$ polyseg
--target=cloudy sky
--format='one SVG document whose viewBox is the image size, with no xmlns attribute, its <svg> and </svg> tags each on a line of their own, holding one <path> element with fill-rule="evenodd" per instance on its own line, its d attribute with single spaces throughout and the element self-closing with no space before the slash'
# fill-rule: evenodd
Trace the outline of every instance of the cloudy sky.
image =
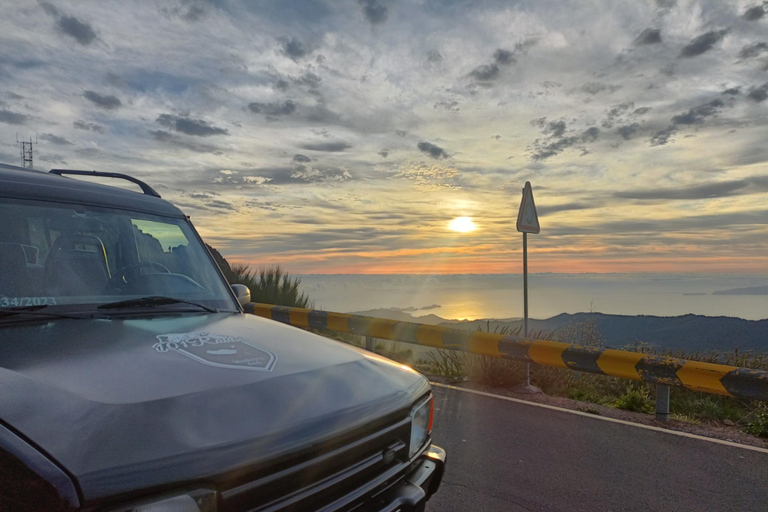
<svg viewBox="0 0 768 512">
<path fill-rule="evenodd" d="M 148 2 L 6 2 L 0 22 L 0 162 L 19 163 L 17 138 L 37 137 L 35 166 L 124 171 L 145 179 L 189 214 L 205 239 L 232 260 L 260 265 L 279 263 L 294 273 L 495 273 L 520 271 L 521 239 L 514 227 L 523 183 L 532 183 L 543 231 L 530 237 L 531 269 L 538 272 L 768 272 L 768 2 L 742 1 L 431 1 L 368 0 L 310 1 L 159 0 Z M 448 222 L 459 216 L 472 217 L 478 228 L 469 234 L 451 231 Z"/>
</svg>

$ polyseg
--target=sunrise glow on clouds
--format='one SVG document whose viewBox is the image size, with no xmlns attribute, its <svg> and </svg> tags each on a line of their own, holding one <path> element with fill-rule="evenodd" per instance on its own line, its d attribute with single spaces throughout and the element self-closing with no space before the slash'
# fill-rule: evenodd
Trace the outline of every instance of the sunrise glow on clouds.
<svg viewBox="0 0 768 512">
<path fill-rule="evenodd" d="M 768 235 L 768 122 L 768 15 L 760 3 L 710 1 L 564 2 L 416 2 L 373 0 L 337 2 L 248 2 L 195 0 L 144 3 L 98 2 L 15 3 L 4 8 L 0 34 L 0 162 L 18 163 L 16 137 L 38 136 L 35 166 L 124 171 L 145 179 L 189 214 L 205 239 L 234 262 L 283 265 L 293 273 L 518 273 L 522 240 L 514 227 L 522 185 L 531 180 L 543 232 L 530 238 L 532 272 L 765 272 Z M 478 229 L 464 233 L 448 228 L 457 217 L 470 217 Z"/>
</svg>

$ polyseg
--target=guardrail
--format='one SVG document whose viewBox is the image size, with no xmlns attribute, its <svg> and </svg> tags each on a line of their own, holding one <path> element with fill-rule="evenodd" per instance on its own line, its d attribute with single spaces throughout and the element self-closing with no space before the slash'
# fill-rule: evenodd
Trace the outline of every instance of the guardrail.
<svg viewBox="0 0 768 512">
<path fill-rule="evenodd" d="M 520 337 L 476 331 L 475 332 L 432 325 L 316 310 L 251 303 L 245 306 L 246 312 L 301 328 L 314 328 L 414 344 L 435 348 L 456 350 L 489 356 L 516 360 L 633 380 L 641 380 L 663 386 L 676 386 L 704 392 L 749 399 L 768 401 L 768 372 L 731 366 L 611 349 L 599 349 L 546 340 L 526 339 Z M 663 402 L 665 398 L 657 396 L 657 417 L 665 414 L 659 410 L 659 399 Z M 668 415 L 669 388 L 666 388 L 666 409 Z"/>
</svg>

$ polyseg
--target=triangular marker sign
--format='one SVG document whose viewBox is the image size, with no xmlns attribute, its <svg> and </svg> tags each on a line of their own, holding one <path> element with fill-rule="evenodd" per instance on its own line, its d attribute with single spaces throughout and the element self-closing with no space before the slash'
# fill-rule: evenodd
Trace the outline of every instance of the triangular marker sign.
<svg viewBox="0 0 768 512">
<path fill-rule="evenodd" d="M 537 214 L 530 182 L 526 182 L 523 191 L 523 195 L 519 210 L 517 221 L 517 231 L 522 232 L 536 234 L 540 233 L 540 227 Z"/>
</svg>

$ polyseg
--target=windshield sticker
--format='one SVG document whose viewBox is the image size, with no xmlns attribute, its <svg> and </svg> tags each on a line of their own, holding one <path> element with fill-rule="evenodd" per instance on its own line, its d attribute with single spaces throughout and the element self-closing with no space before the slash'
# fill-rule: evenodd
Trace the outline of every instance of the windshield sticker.
<svg viewBox="0 0 768 512">
<path fill-rule="evenodd" d="M 12 297 L 4 296 L 0 298 L 0 307 L 23 307 L 28 306 L 51 305 L 57 305 L 56 297 Z"/>
<path fill-rule="evenodd" d="M 156 336 L 159 341 L 152 346 L 160 353 L 174 351 L 207 365 L 223 368 L 272 372 L 277 359 L 273 353 L 257 346 L 248 338 L 213 334 L 201 332 L 193 333 L 173 333 Z"/>
</svg>

